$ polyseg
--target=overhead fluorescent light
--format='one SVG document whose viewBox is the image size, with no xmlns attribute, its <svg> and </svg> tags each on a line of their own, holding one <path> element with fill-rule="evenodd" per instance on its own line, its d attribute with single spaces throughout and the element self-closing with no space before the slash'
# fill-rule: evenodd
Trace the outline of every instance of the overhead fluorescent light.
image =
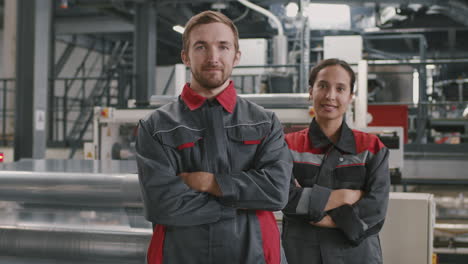
<svg viewBox="0 0 468 264">
<path fill-rule="evenodd" d="M 287 4 L 286 9 L 286 16 L 292 18 L 297 16 L 299 8 L 297 4 L 293 2 L 291 2 Z"/>
<path fill-rule="evenodd" d="M 413 73 L 413 102 L 414 104 L 418 104 L 419 100 L 419 73 L 416 68 L 415 70 L 414 68 Z"/>
<path fill-rule="evenodd" d="M 175 25 L 174 27 L 173 25 L 173 30 L 181 34 L 183 34 L 185 30 L 185 28 L 179 25 Z"/>
</svg>

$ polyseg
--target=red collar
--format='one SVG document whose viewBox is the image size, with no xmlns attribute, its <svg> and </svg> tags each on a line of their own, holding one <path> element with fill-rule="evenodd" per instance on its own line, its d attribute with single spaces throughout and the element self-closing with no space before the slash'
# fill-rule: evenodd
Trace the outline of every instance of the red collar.
<svg viewBox="0 0 468 264">
<path fill-rule="evenodd" d="M 222 105 L 224 109 L 230 113 L 233 113 L 236 103 L 237 95 L 236 90 L 234 87 L 233 81 L 230 81 L 228 86 L 219 94 L 216 96 L 216 100 Z M 185 84 L 185 85 L 181 94 L 182 99 L 189 108 L 192 111 L 201 107 L 206 100 L 206 98 L 200 95 L 194 91 L 190 88 L 189 83 Z"/>
</svg>

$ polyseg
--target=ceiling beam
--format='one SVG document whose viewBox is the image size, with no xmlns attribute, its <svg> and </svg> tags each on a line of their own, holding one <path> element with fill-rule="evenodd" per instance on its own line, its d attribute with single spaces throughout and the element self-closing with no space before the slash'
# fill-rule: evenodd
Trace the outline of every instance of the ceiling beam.
<svg viewBox="0 0 468 264">
<path fill-rule="evenodd" d="M 91 16 L 93 17 L 69 17 L 67 18 L 63 17 L 55 19 L 55 32 L 60 35 L 65 34 L 80 34 L 103 33 L 128 32 L 132 32 L 134 29 L 133 23 L 114 17 Z"/>
</svg>

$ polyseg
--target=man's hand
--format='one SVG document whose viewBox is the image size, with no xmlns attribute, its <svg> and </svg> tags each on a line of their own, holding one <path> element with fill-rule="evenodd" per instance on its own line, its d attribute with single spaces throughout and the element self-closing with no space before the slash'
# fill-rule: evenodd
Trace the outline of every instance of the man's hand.
<svg viewBox="0 0 468 264">
<path fill-rule="evenodd" d="M 185 183 L 187 185 L 192 189 L 198 191 L 202 192 L 206 192 L 216 196 L 222 196 L 222 193 L 216 180 L 214 174 L 208 172 L 204 172 L 200 171 L 201 172 L 180 173 L 179 175 Z"/>
<path fill-rule="evenodd" d="M 301 188 L 302 188 L 302 187 L 297 180 L 298 179 L 294 179 L 294 183 L 296 187 Z"/>
<path fill-rule="evenodd" d="M 341 206 L 346 204 L 351 205 L 355 203 L 359 200 L 360 200 L 363 194 L 364 193 L 360 190 L 342 189 L 338 189 L 332 191 L 329 198 L 324 210 L 327 211 Z"/>
<path fill-rule="evenodd" d="M 308 222 L 312 225 L 320 227 L 331 228 L 335 228 L 337 227 L 335 223 L 332 218 L 328 215 L 325 215 L 322 219 L 321 221 L 317 222 Z"/>
</svg>

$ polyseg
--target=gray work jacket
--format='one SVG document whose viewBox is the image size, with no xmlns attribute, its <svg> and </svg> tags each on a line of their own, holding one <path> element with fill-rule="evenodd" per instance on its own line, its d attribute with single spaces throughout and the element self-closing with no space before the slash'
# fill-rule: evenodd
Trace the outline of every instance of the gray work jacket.
<svg viewBox="0 0 468 264">
<path fill-rule="evenodd" d="M 272 112 L 268 111 L 257 105 L 237 96 L 232 84 L 226 92 L 235 98 L 225 95 L 221 99 L 210 101 L 199 98 L 186 86 L 178 101 L 159 108 L 146 118 L 140 121 L 136 146 L 139 176 L 147 219 L 156 225 L 155 230 L 148 254 L 150 263 L 203 264 L 233 263 L 246 264 L 273 264 L 286 263 L 281 251 L 279 232 L 272 211 L 280 210 L 286 205 L 292 168 L 292 160 L 284 138 L 281 124 Z M 214 174 L 223 194 L 220 198 L 190 189 L 178 175 L 180 172 L 206 171 Z M 229 108 L 219 102 L 230 102 L 233 107 Z M 152 256 L 158 260 L 151 260 Z"/>
<path fill-rule="evenodd" d="M 293 156 L 294 162 L 293 176 L 302 187 L 291 184 L 288 204 L 284 210 L 283 241 L 287 259 L 290 264 L 367 264 L 382 263 L 381 249 L 378 234 L 384 223 L 388 202 L 390 182 L 388 163 L 388 150 L 376 136 L 351 129 L 343 121 L 340 140 L 334 145 L 323 133 L 314 119 L 308 129 L 286 135 L 286 140 Z M 326 204 L 333 189 L 350 189 L 361 190 L 365 193 L 362 198 L 352 206 L 344 205 L 324 213 Z M 313 226 L 308 222 L 319 222 L 326 214 L 330 215 L 338 228 L 324 228 Z"/>
</svg>

